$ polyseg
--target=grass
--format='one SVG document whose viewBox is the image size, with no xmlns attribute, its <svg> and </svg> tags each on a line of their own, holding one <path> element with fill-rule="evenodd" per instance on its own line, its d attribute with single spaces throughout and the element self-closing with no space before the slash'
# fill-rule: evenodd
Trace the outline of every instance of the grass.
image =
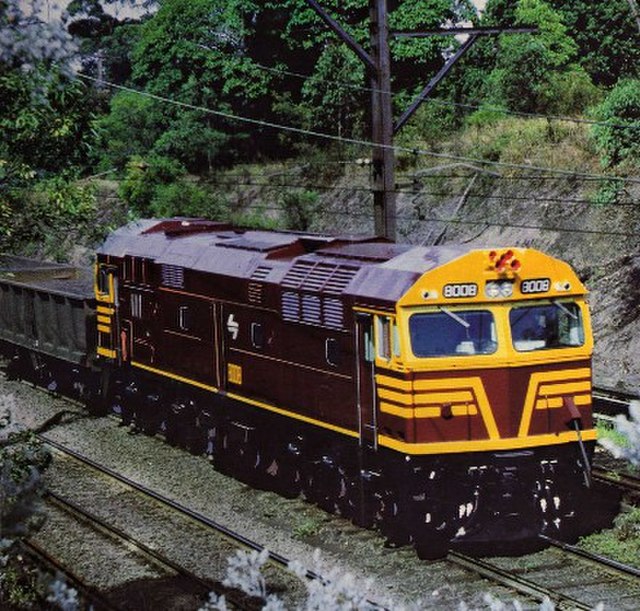
<svg viewBox="0 0 640 611">
<path fill-rule="evenodd" d="M 597 424 L 596 428 L 598 435 L 598 439 L 600 442 L 606 439 L 608 439 L 616 445 L 622 447 L 629 447 L 629 441 L 628 437 L 615 428 L 606 424 Z"/>
<path fill-rule="evenodd" d="M 321 521 L 315 518 L 307 517 L 294 527 L 293 534 L 296 538 L 301 539 L 314 536 L 319 532 L 321 525 Z"/>
<path fill-rule="evenodd" d="M 623 512 L 615 519 L 614 528 L 606 530 L 581 538 L 579 545 L 587 550 L 619 561 L 626 564 L 640 568 L 640 508 L 633 508 Z"/>
</svg>

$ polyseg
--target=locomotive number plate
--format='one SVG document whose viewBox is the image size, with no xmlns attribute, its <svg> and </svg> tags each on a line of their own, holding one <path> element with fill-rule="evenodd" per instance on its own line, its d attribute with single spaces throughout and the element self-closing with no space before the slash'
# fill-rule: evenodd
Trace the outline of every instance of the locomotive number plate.
<svg viewBox="0 0 640 611">
<path fill-rule="evenodd" d="M 537 279 L 523 280 L 520 286 L 520 289 L 523 294 L 531 294 L 544 293 L 550 290 L 551 283 L 550 279 L 546 278 Z"/>
<path fill-rule="evenodd" d="M 456 299 L 463 298 L 469 298 L 476 297 L 478 293 L 478 285 L 474 283 L 466 283 L 464 284 L 448 284 L 443 287 L 443 296 L 446 298 L 452 298 Z"/>
</svg>

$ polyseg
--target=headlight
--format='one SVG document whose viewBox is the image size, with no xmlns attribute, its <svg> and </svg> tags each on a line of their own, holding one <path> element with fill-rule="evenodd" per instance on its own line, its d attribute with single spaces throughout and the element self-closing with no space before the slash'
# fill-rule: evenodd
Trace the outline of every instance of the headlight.
<svg viewBox="0 0 640 611">
<path fill-rule="evenodd" d="M 513 296 L 513 283 L 508 281 L 501 281 L 503 282 L 494 281 L 492 282 L 488 282 L 485 287 L 485 293 L 486 297 L 494 299 L 499 297 L 506 298 Z"/>
<path fill-rule="evenodd" d="M 501 283 L 500 284 L 500 296 L 504 298 L 512 297 L 513 293 L 513 284 L 510 282 L 503 282 Z"/>
<path fill-rule="evenodd" d="M 490 298 L 497 298 L 500 294 L 500 287 L 499 283 L 495 282 L 488 282 L 485 287 L 485 295 Z"/>
</svg>

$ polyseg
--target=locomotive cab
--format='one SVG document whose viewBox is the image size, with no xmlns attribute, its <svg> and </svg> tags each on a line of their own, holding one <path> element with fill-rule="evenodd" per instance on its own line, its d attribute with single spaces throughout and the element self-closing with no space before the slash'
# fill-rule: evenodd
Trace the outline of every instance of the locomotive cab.
<svg viewBox="0 0 640 611">
<path fill-rule="evenodd" d="M 380 414 L 379 444 L 403 452 L 427 480 L 409 491 L 409 495 L 438 497 L 437 486 L 444 486 L 443 504 L 454 499 L 455 515 L 441 514 L 439 528 L 448 532 L 453 541 L 495 540 L 496 533 L 522 541 L 528 528 L 532 539 L 541 533 L 559 534 L 578 527 L 579 497 L 590 486 L 590 463 L 596 436 L 591 415 L 591 328 L 585 288 L 568 265 L 531 249 L 473 252 L 424 274 L 398 303 L 397 314 L 391 327 L 391 358 L 378 358 L 376 380 Z M 413 519 L 431 521 L 433 510 Z M 382 331 L 376 337 L 378 343 L 389 342 Z M 446 479 L 458 482 L 454 491 Z M 501 491 L 495 499 L 492 490 Z"/>
</svg>

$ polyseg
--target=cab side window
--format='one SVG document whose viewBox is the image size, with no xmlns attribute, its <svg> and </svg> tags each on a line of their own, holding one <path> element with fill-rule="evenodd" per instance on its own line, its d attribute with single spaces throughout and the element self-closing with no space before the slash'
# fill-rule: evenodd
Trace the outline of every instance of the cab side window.
<svg viewBox="0 0 640 611">
<path fill-rule="evenodd" d="M 377 355 L 379 358 L 387 361 L 391 359 L 391 319 L 387 317 L 376 316 L 376 329 L 377 351 Z"/>
</svg>

